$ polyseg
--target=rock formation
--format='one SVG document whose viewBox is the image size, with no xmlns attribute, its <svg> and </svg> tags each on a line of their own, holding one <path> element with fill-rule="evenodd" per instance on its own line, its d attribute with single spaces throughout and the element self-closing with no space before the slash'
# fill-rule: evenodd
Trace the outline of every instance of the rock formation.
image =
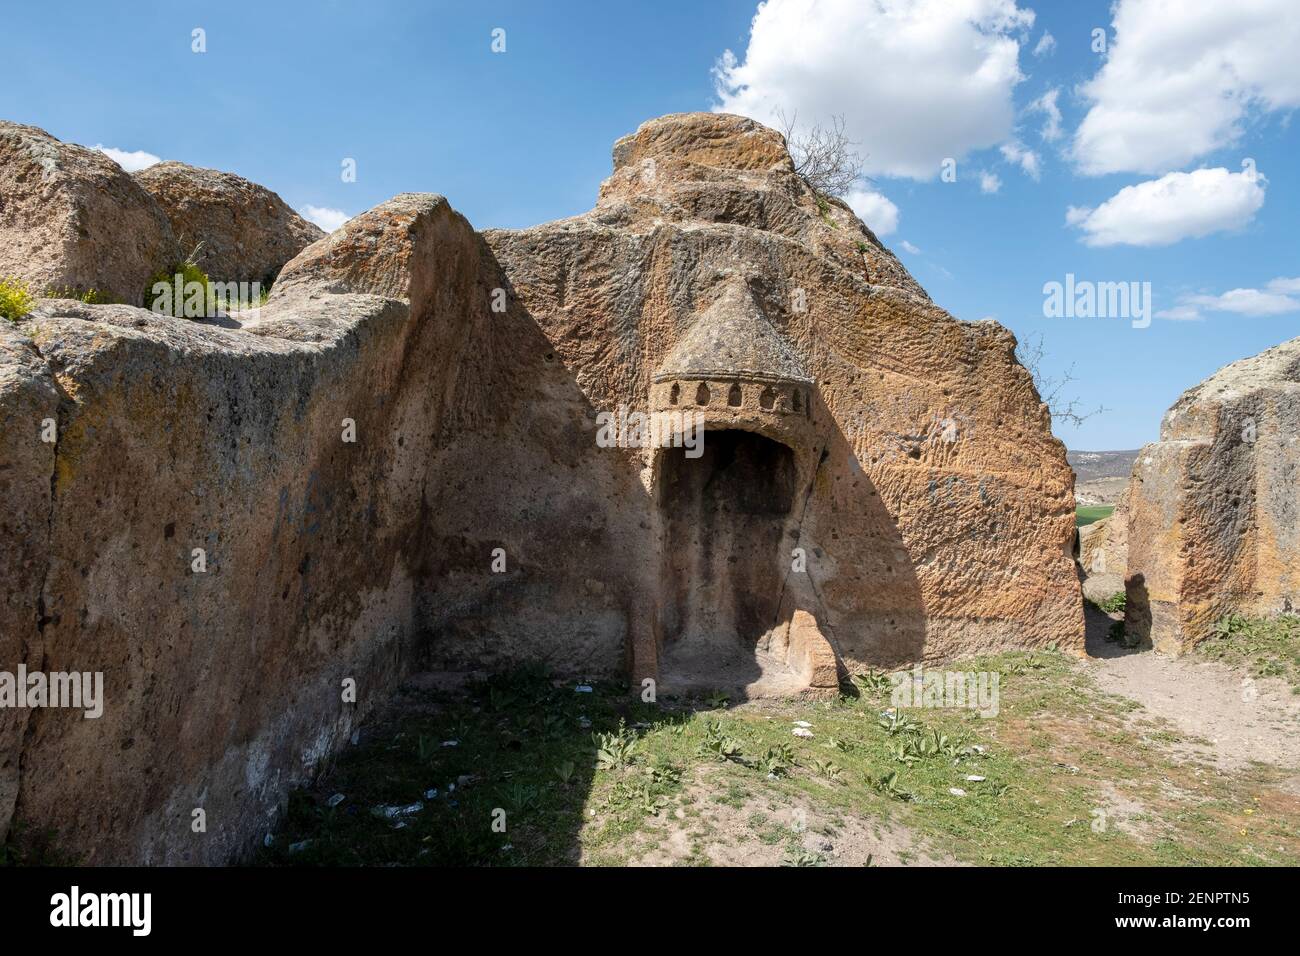
<svg viewBox="0 0 1300 956">
<path fill-rule="evenodd" d="M 0 276 L 20 278 L 30 284 L 35 295 L 51 291 L 80 294 L 94 289 L 116 302 L 140 305 L 147 280 L 160 269 L 168 268 L 178 256 L 178 247 L 169 222 L 153 198 L 103 152 L 61 142 L 40 129 L 0 120 Z"/>
<path fill-rule="evenodd" d="M 659 617 L 634 619 L 634 673 L 694 684 L 741 672 L 705 646 L 710 630 L 745 634 L 739 650 L 754 681 L 784 680 L 782 659 L 793 609 L 811 612 L 844 668 L 897 663 L 1002 647 L 1081 646 L 1081 605 L 1071 552 L 1074 529 L 1072 475 L 1027 373 L 1014 361 L 1014 338 L 994 322 L 962 324 L 935 306 L 892 254 L 838 201 L 819 198 L 796 175 L 781 136 L 747 119 L 716 114 L 684 114 L 653 120 L 614 145 L 614 169 L 593 212 L 528 230 L 485 233 L 516 294 L 593 406 L 693 410 L 704 414 L 708 435 L 703 472 L 672 448 L 633 456 L 650 501 L 646 518 L 661 562 L 644 562 L 640 587 Z M 691 514 L 698 507 L 723 517 L 722 526 L 705 526 Z M 726 510 L 707 501 L 711 487 L 730 488 Z M 725 556 L 758 541 L 738 563 Z"/>
<path fill-rule="evenodd" d="M 1125 578 L 1128 556 L 1128 512 L 1127 491 L 1120 494 L 1114 511 L 1110 515 L 1079 528 L 1079 561 L 1086 577 L 1083 586 L 1084 596 L 1095 601 L 1102 601 L 1125 590 Z"/>
<path fill-rule="evenodd" d="M 215 281 L 259 283 L 268 290 L 282 266 L 308 245 L 325 236 L 320 228 L 300 217 L 271 190 L 231 174 L 170 161 L 158 163 L 132 174 L 135 181 L 157 201 L 168 218 L 176 238 L 187 255 L 194 253 L 194 263 Z"/>
<path fill-rule="evenodd" d="M 1152 642 L 1158 650 L 1179 653 L 1208 636 L 1217 620 L 1229 614 L 1271 615 L 1300 609 L 1300 571 L 1294 557 L 1300 550 L 1300 447 L 1295 440 L 1300 421 L 1300 339 L 1294 339 L 1251 358 L 1231 364 L 1181 396 L 1163 418 L 1160 441 L 1144 447 L 1135 464 L 1129 490 L 1126 629 L 1131 637 Z"/>
<path fill-rule="evenodd" d="M 536 228 L 478 234 L 439 196 L 400 195 L 305 249 L 283 269 L 266 306 L 223 327 L 121 307 L 47 301 L 19 325 L 0 329 L 0 569 L 8 580 L 0 670 L 103 672 L 106 702 L 101 719 L 63 708 L 0 712 L 0 812 L 56 831 L 91 862 L 222 862 L 236 857 L 264 833 L 284 797 L 413 666 L 489 669 L 536 660 L 570 674 L 656 680 L 658 693 L 732 686 L 754 693 L 833 692 L 842 672 L 1007 648 L 1082 648 L 1082 603 L 1074 567 L 1072 473 L 1009 333 L 993 322 L 961 323 L 943 312 L 842 202 L 818 198 L 797 176 L 780 135 L 739 116 L 688 114 L 655 119 L 615 145 L 615 168 L 591 213 Z M 206 810 L 207 833 L 191 831 L 194 809 Z M 41 441 L 52 418 L 58 439 Z"/>
<path fill-rule="evenodd" d="M 455 401 L 441 392 L 476 312 L 487 309 L 476 287 L 479 240 L 440 198 L 393 206 L 419 237 L 375 253 L 371 266 L 393 280 L 390 296 L 316 294 L 268 305 L 257 328 L 233 331 L 125 307 L 45 302 L 25 326 L 31 336 L 21 356 L 35 381 L 27 390 L 34 408 L 2 402 L 5 463 L 48 460 L 46 516 L 19 581 L 38 595 L 27 609 L 20 660 L 47 671 L 103 672 L 107 705 L 98 721 L 71 710 L 30 710 L 22 742 L 16 813 L 57 829 L 69 845 L 87 850 L 89 861 L 216 862 L 245 848 L 292 782 L 338 744 L 405 667 L 415 633 L 419 552 L 429 517 L 424 498 L 427 471 L 455 418 Z M 414 321 L 391 257 L 467 267 L 418 273 L 433 282 L 420 290 L 445 308 Z M 57 391 L 58 444 L 33 439 L 52 399 Z M 5 511 L 41 499 L 5 480 Z M 194 808 L 206 809 L 208 834 L 185 834 Z M 344 701 L 344 680 L 356 681 L 356 705 Z"/>
</svg>

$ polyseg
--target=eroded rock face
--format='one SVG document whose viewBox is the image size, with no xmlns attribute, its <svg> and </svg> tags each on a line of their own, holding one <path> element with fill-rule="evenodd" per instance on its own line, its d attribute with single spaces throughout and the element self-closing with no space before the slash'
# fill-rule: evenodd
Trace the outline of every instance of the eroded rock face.
<svg viewBox="0 0 1300 956">
<path fill-rule="evenodd" d="M 1181 396 L 1162 421 L 1160 441 L 1144 447 L 1136 462 L 1130 488 L 1126 626 L 1131 636 L 1151 641 L 1157 649 L 1178 653 L 1209 636 L 1216 621 L 1230 613 L 1272 615 L 1300 608 L 1300 571 L 1294 559 L 1300 548 L 1300 450 L 1295 439 L 1300 427 L 1300 339 L 1293 340 L 1228 366 Z"/>
<path fill-rule="evenodd" d="M 1085 575 L 1083 590 L 1085 597 L 1097 602 L 1103 601 L 1124 590 L 1128 555 L 1128 511 L 1127 492 L 1121 494 L 1114 511 L 1108 516 L 1079 528 L 1079 561 Z"/>
<path fill-rule="evenodd" d="M 1013 647 L 1082 648 L 1082 607 L 1072 556 L 1071 472 L 1009 334 L 994 323 L 963 324 L 943 313 L 842 203 L 819 201 L 796 177 L 779 135 L 740 117 L 692 114 L 653 121 L 615 146 L 616 167 L 592 213 L 532 229 L 478 234 L 439 196 L 403 195 L 364 214 L 287 263 L 266 306 L 218 324 L 159 316 L 136 308 L 47 302 L 0 342 L 0 496 L 24 544 L 0 546 L 0 565 L 15 581 L 5 662 L 39 661 L 45 670 L 103 672 L 106 701 L 101 719 L 45 708 L 1 727 L 0 792 L 18 818 L 55 830 L 93 862 L 224 862 L 260 839 L 289 787 L 309 774 L 416 660 L 436 668 L 487 670 L 537 660 L 571 675 L 652 678 L 668 688 L 740 686 L 754 693 L 832 693 L 843 671 Z M 608 416 L 645 412 L 668 420 L 668 447 L 608 425 Z M 57 444 L 41 442 L 38 421 L 53 414 Z M 191 831 L 194 809 L 206 810 L 207 834 Z"/>
<path fill-rule="evenodd" d="M 258 282 L 268 289 L 283 265 L 307 246 L 326 235 L 320 228 L 300 217 L 271 190 L 229 173 L 169 161 L 155 164 L 131 175 L 157 201 L 169 219 L 177 239 L 187 256 L 197 250 L 194 261 L 211 279 L 224 282 Z"/>
<path fill-rule="evenodd" d="M 595 409 L 691 410 L 705 415 L 708 429 L 756 432 L 790 448 L 797 495 L 788 512 L 763 519 L 776 524 L 778 538 L 731 564 L 728 581 L 706 535 L 680 534 L 681 495 L 662 493 L 686 480 L 677 449 L 640 454 L 642 482 L 653 498 L 650 542 L 666 568 L 642 577 L 662 617 L 635 648 L 634 672 L 686 683 L 742 675 L 760 683 L 789 663 L 789 623 L 796 609 L 813 615 L 847 670 L 1005 647 L 1082 646 L 1081 598 L 1074 568 L 1072 475 L 1027 373 L 1015 361 L 1012 335 L 993 322 L 962 324 L 935 306 L 892 254 L 837 200 L 819 200 L 796 175 L 781 136 L 745 118 L 715 114 L 684 114 L 655 119 L 615 144 L 614 170 L 594 211 L 531 229 L 485 233 L 516 294 Z M 704 676 L 697 639 L 707 646 L 715 620 L 692 621 L 690 593 L 703 588 L 713 605 L 758 583 L 772 584 L 774 606 L 738 605 L 733 620 L 749 620 L 747 635 L 777 660 L 756 663 L 752 644 Z M 751 328 L 743 347 L 707 352 L 712 331 L 700 324 L 713 323 L 723 341 Z M 764 368 L 749 368 L 750 343 L 777 339 Z M 738 467 L 701 457 L 722 482 Z"/>
<path fill-rule="evenodd" d="M 100 151 L 61 142 L 38 128 L 0 120 L 0 276 L 15 276 L 27 282 L 35 294 L 57 291 L 80 293 L 95 290 L 117 302 L 140 305 L 149 276 L 173 263 L 179 251 L 169 221 L 152 197 L 115 163 Z"/>
<path fill-rule="evenodd" d="M 49 529 L 54 443 L 41 440 L 54 434 L 60 395 L 44 361 L 31 342 L 9 322 L 0 319 L 0 583 L 0 669 L 13 672 L 20 663 L 36 668 L 42 656 L 37 627 L 40 614 L 40 585 L 49 561 Z M 31 710 L 0 706 L 0 840 L 5 831 L 18 794 L 21 745 Z"/>
<path fill-rule="evenodd" d="M 284 270 L 275 289 L 276 297 L 282 299 L 300 291 L 359 292 L 404 299 L 422 305 L 429 303 L 436 278 L 431 272 L 446 266 L 439 260 L 420 254 L 431 232 L 447 222 L 452 213 L 445 199 L 424 194 L 401 194 L 376 208 L 361 214 L 326 239 L 294 258 L 291 267 Z M 463 268 L 468 268 L 467 263 L 456 263 Z"/>
<path fill-rule="evenodd" d="M 4 667 L 104 674 L 105 712 L 97 720 L 68 709 L 3 711 L 0 812 L 55 831 L 88 862 L 214 863 L 237 857 L 264 833 L 287 790 L 346 740 L 357 722 L 410 667 L 421 639 L 437 627 L 448 659 L 486 668 L 524 656 L 611 674 L 623 667 L 628 586 L 616 577 L 621 554 L 634 542 L 635 510 L 614 516 L 619 542 L 610 542 L 604 515 L 633 496 L 635 477 L 574 438 L 583 402 L 519 308 L 491 314 L 489 290 L 506 285 L 479 237 L 439 196 L 402 196 L 358 219 L 355 235 L 291 264 L 271 301 L 236 329 L 162 316 L 136 308 L 46 301 L 19 328 L 7 324 L 0 364 L 5 521 L 17 532 L 0 551 L 12 590 L 5 606 Z M 40 441 L 40 421 L 58 420 L 57 445 Z M 508 548 L 507 569 L 491 573 L 495 547 Z M 191 832 L 193 810 L 206 811 L 207 833 Z M 356 681 L 356 704 L 344 700 L 345 681 Z"/>
</svg>

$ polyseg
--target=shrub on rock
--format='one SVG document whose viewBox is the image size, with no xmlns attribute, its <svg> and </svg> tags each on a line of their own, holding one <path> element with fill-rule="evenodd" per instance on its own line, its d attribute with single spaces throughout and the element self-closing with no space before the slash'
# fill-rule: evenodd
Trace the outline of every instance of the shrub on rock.
<svg viewBox="0 0 1300 956">
<path fill-rule="evenodd" d="M 13 321 L 17 320 L 30 312 L 34 301 L 27 286 L 21 280 L 11 279 L 0 279 L 0 317 Z"/>
<path fill-rule="evenodd" d="M 194 249 L 193 263 L 213 279 L 228 282 L 258 282 L 268 289 L 282 267 L 305 247 L 326 236 L 321 229 L 299 216 L 273 191 L 233 174 L 169 161 L 154 165 L 133 174 L 135 181 L 155 198 L 167 216 L 183 248 Z"/>
</svg>

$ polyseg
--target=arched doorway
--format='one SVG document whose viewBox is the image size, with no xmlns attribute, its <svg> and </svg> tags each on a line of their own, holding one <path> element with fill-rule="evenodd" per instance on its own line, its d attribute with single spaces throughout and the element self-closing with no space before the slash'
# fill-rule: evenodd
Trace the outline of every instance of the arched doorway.
<svg viewBox="0 0 1300 956">
<path fill-rule="evenodd" d="M 761 647 L 764 638 L 777 624 L 784 578 L 791 558 L 782 544 L 796 495 L 797 473 L 794 452 L 786 445 L 752 432 L 734 429 L 706 432 L 699 458 L 688 458 L 682 449 L 665 449 L 659 472 L 656 499 L 664 529 L 663 546 L 661 625 L 664 678 L 673 688 L 746 687 L 764 675 Z"/>
</svg>

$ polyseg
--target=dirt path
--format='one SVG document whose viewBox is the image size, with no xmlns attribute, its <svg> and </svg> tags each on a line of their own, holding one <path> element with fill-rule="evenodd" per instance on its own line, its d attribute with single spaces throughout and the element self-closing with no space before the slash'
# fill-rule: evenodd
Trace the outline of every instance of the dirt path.
<svg viewBox="0 0 1300 956">
<path fill-rule="evenodd" d="M 1087 668 L 1103 690 L 1139 702 L 1147 715 L 1165 718 L 1189 739 L 1174 749 L 1228 770 L 1257 761 L 1300 771 L 1300 699 L 1283 680 L 1252 678 L 1228 666 L 1190 656 L 1178 657 L 1124 648 L 1104 639 L 1111 619 L 1089 607 Z"/>
<path fill-rule="evenodd" d="M 680 809 L 635 835 L 629 855 L 630 866 L 667 866 L 700 863 L 717 866 L 782 866 L 801 854 L 805 861 L 827 866 L 965 866 L 950 855 L 932 849 L 924 838 L 898 822 L 834 811 L 805 798 L 777 802 L 768 796 L 753 796 L 736 805 L 717 801 L 718 789 L 707 773 L 698 774 L 695 785 L 682 795 L 680 803 L 695 810 L 689 816 Z"/>
</svg>

